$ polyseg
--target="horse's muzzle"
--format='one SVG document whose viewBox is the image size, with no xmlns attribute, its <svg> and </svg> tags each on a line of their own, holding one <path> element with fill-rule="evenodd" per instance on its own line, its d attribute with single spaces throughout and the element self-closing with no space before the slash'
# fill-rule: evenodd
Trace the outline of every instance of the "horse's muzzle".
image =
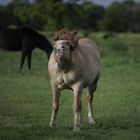
<svg viewBox="0 0 140 140">
<path fill-rule="evenodd" d="M 54 48 L 54 51 L 56 59 L 60 61 L 63 60 L 70 60 L 70 55 L 69 48 L 59 48 L 61 49 Z"/>
</svg>

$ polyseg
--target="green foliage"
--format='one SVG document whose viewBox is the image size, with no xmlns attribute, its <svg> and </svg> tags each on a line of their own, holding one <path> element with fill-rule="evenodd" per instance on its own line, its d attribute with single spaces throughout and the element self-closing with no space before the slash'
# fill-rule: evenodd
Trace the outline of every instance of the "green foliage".
<svg viewBox="0 0 140 140">
<path fill-rule="evenodd" d="M 125 30 L 125 23 L 124 25 L 125 19 L 124 21 L 125 17 L 125 14 L 123 5 L 119 4 L 121 3 L 115 2 L 107 8 L 106 13 L 104 19 L 104 28 L 109 31 L 124 32 Z"/>
<path fill-rule="evenodd" d="M 140 25 L 139 16 L 140 4 L 137 4 L 133 1 L 129 0 L 125 0 L 123 3 L 115 2 L 112 3 L 106 10 L 104 18 L 101 22 L 100 25 L 101 25 L 103 30 L 119 32 L 124 32 L 128 31 L 135 32 L 139 32 L 139 23 Z"/>
<path fill-rule="evenodd" d="M 81 7 L 83 11 L 82 10 L 82 14 L 81 16 L 83 20 L 83 27 L 88 29 L 99 30 L 99 28 L 98 24 L 101 19 L 102 17 L 103 19 L 104 13 L 104 8 L 101 6 L 96 5 L 90 2 L 83 2 L 85 3 L 81 4 Z"/>
<path fill-rule="evenodd" d="M 71 1 L 69 0 L 35 0 L 29 1 L 31 0 L 12 0 L 8 5 L 0 7 L 0 14 L 1 26 L 6 26 L 16 24 L 17 26 L 22 25 L 28 25 L 32 27 L 40 29 L 44 29 L 52 31 L 57 30 L 64 28 L 71 29 L 75 28 L 78 29 L 82 29 L 94 31 L 98 31 L 129 32 L 140 32 L 140 4 L 135 2 L 132 0 L 125 0 L 122 2 L 114 2 L 109 6 L 106 8 L 88 1 L 76 0 Z"/>
<path fill-rule="evenodd" d="M 0 26 L 5 27 L 14 23 L 15 24 L 16 17 L 13 16 L 11 9 L 13 8 L 8 5 L 5 9 L 5 7 L 0 5 Z"/>
<path fill-rule="evenodd" d="M 135 12 L 135 14 L 133 14 L 133 20 L 132 18 L 133 24 L 133 31 L 140 32 L 140 3 L 139 5 L 135 5 L 133 8 L 133 9 Z"/>
</svg>

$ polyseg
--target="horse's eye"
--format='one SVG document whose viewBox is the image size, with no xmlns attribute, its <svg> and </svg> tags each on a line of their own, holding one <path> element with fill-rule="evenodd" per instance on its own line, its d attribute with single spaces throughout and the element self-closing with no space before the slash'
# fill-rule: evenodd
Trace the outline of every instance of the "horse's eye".
<svg viewBox="0 0 140 140">
<path fill-rule="evenodd" d="M 69 42 L 66 42 L 66 45 L 69 45 Z"/>
<path fill-rule="evenodd" d="M 66 47 L 62 46 L 63 49 Z"/>
</svg>

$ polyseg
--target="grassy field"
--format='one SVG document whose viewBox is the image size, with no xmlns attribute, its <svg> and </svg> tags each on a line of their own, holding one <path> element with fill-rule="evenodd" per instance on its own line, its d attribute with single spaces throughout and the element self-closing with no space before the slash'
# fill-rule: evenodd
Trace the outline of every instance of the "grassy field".
<svg viewBox="0 0 140 140">
<path fill-rule="evenodd" d="M 115 39 L 104 40 L 100 38 L 101 34 L 97 34 L 94 39 L 100 44 L 102 57 L 101 61 L 102 69 L 102 73 L 94 99 L 94 105 L 95 117 L 97 122 L 94 126 L 90 126 L 87 122 L 87 110 L 86 89 L 84 92 L 82 98 L 84 119 L 80 133 L 73 133 L 73 111 L 72 107 L 73 101 L 73 97 L 70 91 L 66 91 L 62 92 L 60 103 L 60 109 L 58 115 L 57 128 L 53 129 L 49 128 L 49 124 L 51 113 L 51 93 L 47 65 L 47 59 L 45 54 L 39 50 L 35 50 L 33 54 L 32 69 L 31 71 L 28 70 L 26 64 L 21 72 L 19 72 L 20 53 L 13 53 L 0 51 L 0 140 L 71 140 L 140 140 L 140 62 L 138 48 L 140 44 L 140 35 L 135 35 L 135 37 L 131 35 L 127 35 L 127 38 L 124 34 L 119 35 L 119 42 Z M 119 49 L 120 45 L 130 47 L 126 49 Z M 115 50 L 114 45 L 118 46 L 119 50 L 119 55 Z M 124 41 L 121 41 L 122 37 Z M 107 48 L 108 45 L 111 48 Z"/>
</svg>

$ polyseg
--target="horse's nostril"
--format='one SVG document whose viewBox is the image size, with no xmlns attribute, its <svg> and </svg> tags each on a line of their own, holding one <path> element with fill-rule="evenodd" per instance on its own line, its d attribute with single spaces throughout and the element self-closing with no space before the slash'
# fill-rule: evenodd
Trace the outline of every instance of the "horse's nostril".
<svg viewBox="0 0 140 140">
<path fill-rule="evenodd" d="M 63 49 L 66 47 L 62 46 Z"/>
</svg>

